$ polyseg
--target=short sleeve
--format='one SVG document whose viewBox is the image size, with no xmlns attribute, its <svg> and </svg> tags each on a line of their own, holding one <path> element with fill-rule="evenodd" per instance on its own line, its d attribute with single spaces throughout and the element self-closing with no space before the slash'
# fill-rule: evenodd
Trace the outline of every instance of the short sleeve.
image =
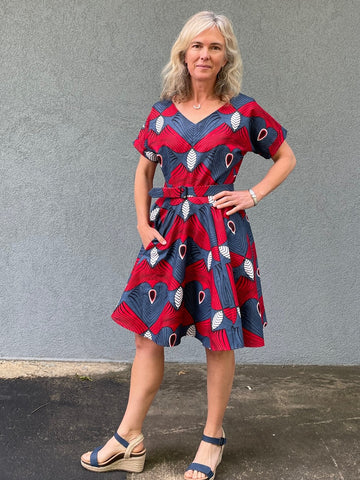
<svg viewBox="0 0 360 480">
<path fill-rule="evenodd" d="M 147 118 L 145 123 L 139 132 L 138 136 L 133 143 L 134 147 L 139 151 L 139 153 L 151 161 L 158 162 L 158 157 L 155 151 L 150 148 L 149 143 L 149 137 L 150 131 L 149 126 L 153 116 L 153 109 Z"/>
<path fill-rule="evenodd" d="M 254 101 L 252 103 L 250 125 L 250 129 L 249 133 L 252 146 L 252 151 L 266 158 L 270 158 L 275 155 L 275 154 L 287 136 L 287 130 L 281 126 L 278 122 L 259 105 Z"/>
</svg>

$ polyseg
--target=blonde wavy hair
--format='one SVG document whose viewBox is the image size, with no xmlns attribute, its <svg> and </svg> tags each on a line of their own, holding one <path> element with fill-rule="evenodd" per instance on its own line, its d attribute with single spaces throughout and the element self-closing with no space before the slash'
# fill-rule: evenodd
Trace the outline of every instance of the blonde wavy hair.
<svg viewBox="0 0 360 480">
<path fill-rule="evenodd" d="M 229 19 L 223 15 L 217 15 L 210 11 L 203 11 L 194 15 L 186 22 L 172 48 L 169 62 L 164 68 L 162 73 L 163 77 L 163 87 L 161 95 L 161 100 L 174 100 L 178 102 L 183 102 L 191 98 L 192 92 L 191 78 L 185 63 L 185 54 L 190 45 L 192 39 L 204 31 L 211 28 L 216 27 L 223 36 L 225 40 L 225 54 L 227 62 L 218 74 L 214 92 L 219 98 L 222 101 L 228 102 L 232 97 L 240 94 L 242 75 L 242 60 L 236 37 L 235 37 L 232 25 Z"/>
</svg>

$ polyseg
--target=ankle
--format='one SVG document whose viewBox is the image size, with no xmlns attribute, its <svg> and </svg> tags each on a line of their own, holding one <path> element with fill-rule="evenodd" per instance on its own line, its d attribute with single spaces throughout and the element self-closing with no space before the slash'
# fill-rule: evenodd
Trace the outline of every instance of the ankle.
<svg viewBox="0 0 360 480">
<path fill-rule="evenodd" d="M 117 430 L 118 435 L 119 435 L 127 441 L 130 442 L 136 438 L 141 434 L 141 430 L 136 429 L 136 430 L 125 428 L 120 426 Z"/>
<path fill-rule="evenodd" d="M 219 438 L 223 436 L 223 428 L 220 424 L 220 426 L 217 426 L 205 425 L 203 432 L 204 435 L 215 438 Z"/>
</svg>

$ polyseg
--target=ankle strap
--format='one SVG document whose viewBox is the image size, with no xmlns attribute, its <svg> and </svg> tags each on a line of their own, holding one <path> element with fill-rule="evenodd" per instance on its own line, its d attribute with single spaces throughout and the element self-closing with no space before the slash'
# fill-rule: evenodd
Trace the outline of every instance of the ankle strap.
<svg viewBox="0 0 360 480">
<path fill-rule="evenodd" d="M 218 446 L 222 446 L 226 444 L 226 438 L 224 437 L 216 438 L 203 435 L 202 438 L 202 440 L 208 443 L 213 444 Z"/>
<path fill-rule="evenodd" d="M 127 441 L 116 432 L 115 431 L 114 437 L 118 442 L 126 448 L 124 455 L 124 459 L 126 459 L 130 458 L 132 452 L 135 447 L 141 443 L 144 439 L 144 437 L 142 433 L 141 433 L 135 438 L 131 441 L 129 442 Z"/>
<path fill-rule="evenodd" d="M 129 442 L 128 442 L 116 432 L 115 432 L 114 436 L 117 441 L 126 448 L 129 446 Z"/>
</svg>

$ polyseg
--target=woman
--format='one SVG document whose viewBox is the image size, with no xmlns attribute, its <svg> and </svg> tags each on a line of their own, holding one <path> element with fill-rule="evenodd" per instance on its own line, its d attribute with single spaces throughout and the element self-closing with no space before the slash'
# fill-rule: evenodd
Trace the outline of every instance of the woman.
<svg viewBox="0 0 360 480">
<path fill-rule="evenodd" d="M 208 12 L 200 12 L 188 20 L 173 47 L 170 61 L 164 71 L 164 83 L 161 101 L 154 105 L 134 144 L 141 154 L 135 177 L 135 200 L 139 234 L 143 245 L 119 304 L 112 316 L 117 323 L 135 332 L 136 353 L 133 365 L 128 405 L 117 432 L 104 446 L 82 455 L 82 466 L 93 471 L 121 470 L 142 472 L 146 453 L 141 432 L 144 419 L 161 383 L 164 369 L 164 346 L 178 345 L 183 336 L 193 336 L 200 340 L 206 349 L 208 410 L 203 436 L 194 460 L 185 473 L 185 479 L 214 479 L 216 469 L 221 460 L 225 439 L 222 423 L 232 386 L 235 365 L 234 348 L 263 346 L 263 328 L 266 322 L 254 241 L 244 209 L 253 207 L 280 184 L 295 166 L 295 158 L 285 139 L 286 131 L 252 99 L 240 94 L 241 60 L 237 42 L 228 18 Z M 266 176 L 250 190 L 234 191 L 233 184 L 244 156 L 250 150 L 274 161 Z M 158 164 L 165 177 L 165 188 L 153 188 L 153 176 Z M 151 197 L 158 198 L 150 210 Z"/>
</svg>

